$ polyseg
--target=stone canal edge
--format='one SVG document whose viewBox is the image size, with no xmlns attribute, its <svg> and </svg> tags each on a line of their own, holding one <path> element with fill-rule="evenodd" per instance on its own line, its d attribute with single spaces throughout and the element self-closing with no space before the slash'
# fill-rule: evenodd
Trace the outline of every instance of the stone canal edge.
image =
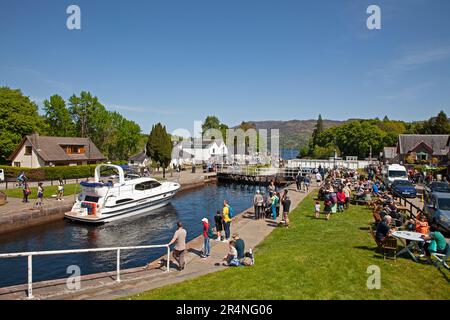
<svg viewBox="0 0 450 320">
<path fill-rule="evenodd" d="M 203 237 L 199 236 L 187 243 L 186 268 L 182 271 L 177 271 L 172 262 L 170 272 L 166 272 L 166 255 L 150 263 L 150 267 L 146 269 L 141 267 L 121 270 L 121 282 L 116 282 L 116 271 L 93 274 L 82 276 L 80 289 L 75 291 L 67 289 L 67 278 L 40 282 L 33 283 L 33 294 L 36 299 L 81 300 L 106 300 L 122 298 L 157 288 L 191 279 L 227 268 L 221 265 L 222 259 L 228 251 L 228 243 L 211 240 L 211 257 L 201 260 L 200 255 L 203 244 Z M 246 250 L 254 248 L 268 236 L 276 226 L 271 220 L 253 220 L 253 206 L 235 217 L 231 226 L 231 233 L 238 232 L 246 244 Z M 26 299 L 27 284 L 0 288 L 0 300 L 9 300 Z M 291 211 L 295 209 L 308 194 L 296 191 L 292 186 L 288 187 L 290 196 L 292 202 Z"/>
</svg>

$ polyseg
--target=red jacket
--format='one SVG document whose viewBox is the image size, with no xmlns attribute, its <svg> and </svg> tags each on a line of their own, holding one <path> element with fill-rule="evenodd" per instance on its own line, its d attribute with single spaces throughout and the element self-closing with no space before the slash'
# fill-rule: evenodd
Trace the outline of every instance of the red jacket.
<svg viewBox="0 0 450 320">
<path fill-rule="evenodd" d="M 346 199 L 345 194 L 343 191 L 342 192 L 338 192 L 337 195 L 338 202 L 345 202 Z"/>
<path fill-rule="evenodd" d="M 203 233 L 204 237 L 209 237 L 208 234 L 209 227 L 209 223 L 203 221 L 202 223 L 203 225 Z"/>
</svg>

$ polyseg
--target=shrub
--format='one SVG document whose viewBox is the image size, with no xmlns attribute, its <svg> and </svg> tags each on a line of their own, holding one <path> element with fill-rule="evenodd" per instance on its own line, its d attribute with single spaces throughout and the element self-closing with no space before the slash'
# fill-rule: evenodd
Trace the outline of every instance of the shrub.
<svg viewBox="0 0 450 320">
<path fill-rule="evenodd" d="M 4 166 L 0 166 L 0 168 L 4 169 L 5 174 L 5 178 L 14 179 L 23 171 L 30 181 L 52 180 L 56 180 L 60 178 L 65 179 L 85 178 L 93 176 L 95 167 L 95 165 L 84 165 L 82 166 L 65 166 L 45 167 L 33 169 L 31 168 L 18 167 Z"/>
</svg>

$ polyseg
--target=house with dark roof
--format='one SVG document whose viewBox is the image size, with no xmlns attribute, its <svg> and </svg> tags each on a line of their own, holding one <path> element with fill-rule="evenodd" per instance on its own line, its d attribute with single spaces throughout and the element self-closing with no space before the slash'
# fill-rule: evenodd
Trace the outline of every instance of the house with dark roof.
<svg viewBox="0 0 450 320">
<path fill-rule="evenodd" d="M 61 137 L 41 136 L 38 134 L 32 134 L 24 137 L 18 146 L 8 159 L 12 166 L 20 167 L 35 168 L 46 166 L 81 165 L 94 164 L 104 162 L 106 158 L 89 138 L 69 137 Z"/>
<path fill-rule="evenodd" d="M 172 158 L 171 165 L 179 165 L 197 163 L 222 163 L 228 152 L 228 148 L 222 139 L 193 139 L 191 138 L 175 143 L 172 152 Z"/>
<path fill-rule="evenodd" d="M 430 135 L 408 134 L 401 134 L 398 139 L 397 148 L 398 160 L 403 163 L 407 162 L 422 163 L 428 163 L 432 162 L 437 164 L 446 165 L 449 159 L 450 143 L 450 135 Z"/>
<path fill-rule="evenodd" d="M 151 163 L 151 158 L 148 156 L 147 155 L 145 150 L 143 150 L 143 151 L 130 157 L 128 160 L 128 164 L 131 166 L 135 166 L 144 167 Z"/>
<path fill-rule="evenodd" d="M 385 147 L 383 148 L 382 157 L 383 164 L 394 163 L 397 161 L 397 147 Z"/>
</svg>

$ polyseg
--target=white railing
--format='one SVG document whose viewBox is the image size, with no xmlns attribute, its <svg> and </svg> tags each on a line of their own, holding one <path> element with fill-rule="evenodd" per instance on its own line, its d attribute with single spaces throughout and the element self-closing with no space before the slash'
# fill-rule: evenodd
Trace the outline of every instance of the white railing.
<svg viewBox="0 0 450 320">
<path fill-rule="evenodd" d="M 13 253 L 8 253 L 0 254 L 0 259 L 5 258 L 28 257 L 28 286 L 27 297 L 32 300 L 33 296 L 32 287 L 33 282 L 32 275 L 32 257 L 35 256 L 58 255 L 67 254 L 96 252 L 115 251 L 117 252 L 116 261 L 116 281 L 119 282 L 121 281 L 120 276 L 120 254 L 122 250 L 135 250 L 140 249 L 163 248 L 167 248 L 167 261 L 166 272 L 170 272 L 170 248 L 167 244 L 165 245 L 153 245 L 135 246 L 119 247 L 101 248 L 79 249 L 66 250 L 44 251 L 29 252 Z"/>
</svg>

